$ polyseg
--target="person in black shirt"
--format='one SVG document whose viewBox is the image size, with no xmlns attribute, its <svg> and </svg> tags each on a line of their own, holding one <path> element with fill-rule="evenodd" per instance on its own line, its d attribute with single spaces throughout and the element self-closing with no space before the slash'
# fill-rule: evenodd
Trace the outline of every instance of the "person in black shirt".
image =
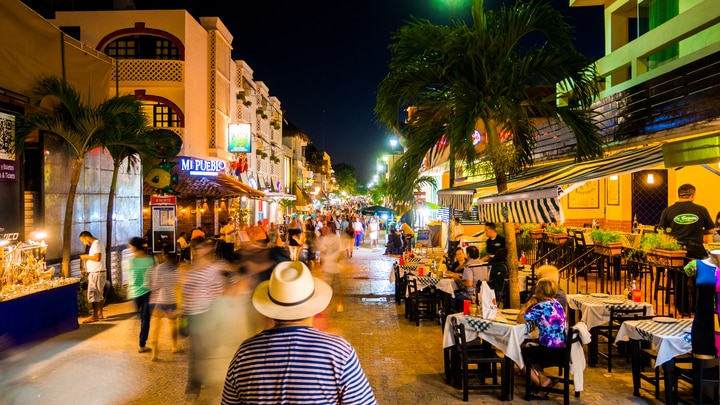
<svg viewBox="0 0 720 405">
<path fill-rule="evenodd" d="M 496 228 L 496 224 L 491 222 L 485 223 L 485 235 L 487 236 L 486 245 L 486 256 L 481 260 L 488 261 L 493 256 L 501 249 L 506 249 L 505 238 L 497 233 Z"/>
<path fill-rule="evenodd" d="M 707 209 L 704 207 L 694 203 L 696 188 L 690 184 L 683 184 L 678 189 L 678 201 L 664 210 L 661 215 L 659 223 L 659 228 L 664 230 L 684 246 L 687 251 L 687 257 L 697 259 L 702 259 L 708 256 L 703 244 L 705 235 L 712 235 L 715 225 Z"/>
</svg>

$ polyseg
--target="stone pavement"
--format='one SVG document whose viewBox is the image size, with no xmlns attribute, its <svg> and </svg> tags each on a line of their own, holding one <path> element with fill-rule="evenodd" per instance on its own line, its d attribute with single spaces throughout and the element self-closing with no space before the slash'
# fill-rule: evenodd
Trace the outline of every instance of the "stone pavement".
<svg viewBox="0 0 720 405">
<path fill-rule="evenodd" d="M 186 404 L 187 353 L 172 354 L 166 341 L 158 362 L 149 362 L 149 353 L 137 353 L 138 320 L 134 316 L 132 303 L 108 305 L 105 311 L 107 318 L 104 322 L 81 324 L 79 330 L 33 345 L 0 353 L 0 405 L 37 404 Z M 380 404 L 462 404 L 461 392 L 444 383 L 441 327 L 436 323 L 425 321 L 418 327 L 404 318 L 403 306 L 394 303 L 394 286 L 387 280 L 394 258 L 382 255 L 382 250 L 361 248 L 348 260 L 349 268 L 342 277 L 345 289 L 344 312 L 336 312 L 336 302 L 316 318 L 315 326 L 343 336 L 355 347 L 366 374 Z M 585 390 L 579 398 L 570 397 L 573 404 L 660 404 L 647 389 L 642 391 L 642 398 L 633 398 L 629 364 L 619 359 L 612 375 L 602 368 L 587 368 L 585 372 Z M 189 403 L 218 404 L 221 386 L 205 387 L 198 398 L 188 398 Z M 500 403 L 498 391 L 470 391 L 470 403 Z M 523 403 L 524 380 L 516 377 L 515 402 Z M 552 400 L 544 403 L 563 403 L 560 397 L 552 395 Z"/>
</svg>

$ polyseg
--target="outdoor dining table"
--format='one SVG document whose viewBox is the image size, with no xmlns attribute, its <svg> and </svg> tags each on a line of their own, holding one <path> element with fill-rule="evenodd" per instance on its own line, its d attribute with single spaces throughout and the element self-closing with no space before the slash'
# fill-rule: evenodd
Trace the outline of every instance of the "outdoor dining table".
<svg viewBox="0 0 720 405">
<path fill-rule="evenodd" d="M 517 364 L 521 368 L 525 367 L 521 351 L 521 345 L 526 339 L 531 338 L 532 325 L 514 322 L 515 314 L 510 318 L 505 318 L 499 313 L 497 318 L 491 320 L 478 317 L 467 316 L 462 313 L 450 314 L 448 318 L 453 318 L 465 327 L 466 338 L 468 342 L 478 338 L 481 338 L 503 352 L 505 356 Z M 508 362 L 506 366 L 502 368 L 501 380 L 502 384 L 501 400 L 510 402 L 513 398 L 514 380 L 512 363 Z M 443 336 L 443 346 L 447 374 L 449 371 L 450 357 L 455 343 L 451 327 L 451 321 L 448 319 L 445 324 Z"/>
<path fill-rule="evenodd" d="M 585 295 L 581 294 L 566 295 L 569 308 L 573 310 L 580 310 L 582 314 L 581 321 L 584 322 L 589 330 L 598 326 L 606 324 L 610 321 L 610 312 L 612 308 L 621 309 L 638 309 L 645 307 L 647 316 L 652 316 L 654 313 L 652 305 L 646 302 L 635 302 L 622 295 L 592 294 Z M 591 367 L 597 366 L 598 358 L 598 343 L 595 338 L 588 346 L 588 361 Z M 575 318 L 574 311 L 570 311 L 569 318 L 571 324 L 575 324 Z"/>
<path fill-rule="evenodd" d="M 675 404 L 677 399 L 674 387 L 675 373 L 675 360 L 679 356 L 690 352 L 692 348 L 690 330 L 693 319 L 681 319 L 657 317 L 652 320 L 626 321 L 621 325 L 616 338 L 616 342 L 629 340 L 632 360 L 633 388 L 633 395 L 640 397 L 640 341 L 651 341 L 657 352 L 657 357 L 655 361 L 655 367 L 662 366 L 664 374 L 665 404 Z"/>
</svg>

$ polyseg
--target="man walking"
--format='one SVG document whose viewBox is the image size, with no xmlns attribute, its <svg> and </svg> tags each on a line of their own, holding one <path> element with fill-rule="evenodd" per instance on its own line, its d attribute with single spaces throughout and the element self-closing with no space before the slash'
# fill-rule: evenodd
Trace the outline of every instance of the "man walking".
<svg viewBox="0 0 720 405">
<path fill-rule="evenodd" d="M 85 323 L 92 323 L 104 318 L 103 310 L 104 302 L 104 290 L 106 282 L 105 249 L 104 244 L 87 231 L 82 231 L 79 236 L 80 241 L 85 245 L 90 247 L 88 254 L 80 254 L 80 260 L 84 265 L 88 280 L 87 300 L 91 303 L 93 311 L 93 315 L 82 322 Z"/>
<path fill-rule="evenodd" d="M 274 326 L 247 340 L 242 344 L 229 365 L 222 397 L 222 404 L 278 404 L 282 403 L 303 404 L 377 404 L 373 392 L 360 365 L 354 348 L 343 338 L 312 328 L 312 317 L 323 311 L 331 301 L 332 291 L 329 285 L 320 279 L 313 278 L 308 268 L 300 262 L 282 262 L 275 267 L 269 281 L 261 282 L 253 293 L 252 302 L 257 311 L 274 320 Z"/>
<path fill-rule="evenodd" d="M 659 228 L 664 230 L 672 236 L 680 243 L 684 245 L 687 252 L 687 257 L 697 259 L 705 259 L 707 255 L 703 244 L 705 235 L 712 235 L 715 225 L 707 209 L 704 207 L 694 203 L 696 188 L 691 184 L 683 184 L 678 189 L 678 201 L 664 210 L 661 215 L 659 223 Z"/>
</svg>

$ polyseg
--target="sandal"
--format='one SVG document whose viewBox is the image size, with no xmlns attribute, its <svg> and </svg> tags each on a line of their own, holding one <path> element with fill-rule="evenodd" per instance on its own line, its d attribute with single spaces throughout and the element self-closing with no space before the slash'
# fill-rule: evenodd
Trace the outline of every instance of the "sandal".
<svg viewBox="0 0 720 405">
<path fill-rule="evenodd" d="M 82 321 L 83 324 L 98 322 L 98 320 L 97 318 L 89 317 Z"/>
<path fill-rule="evenodd" d="M 537 393 L 531 392 L 528 399 L 531 400 L 549 400 L 549 396 L 547 393 L 544 395 L 540 395 Z"/>
</svg>

